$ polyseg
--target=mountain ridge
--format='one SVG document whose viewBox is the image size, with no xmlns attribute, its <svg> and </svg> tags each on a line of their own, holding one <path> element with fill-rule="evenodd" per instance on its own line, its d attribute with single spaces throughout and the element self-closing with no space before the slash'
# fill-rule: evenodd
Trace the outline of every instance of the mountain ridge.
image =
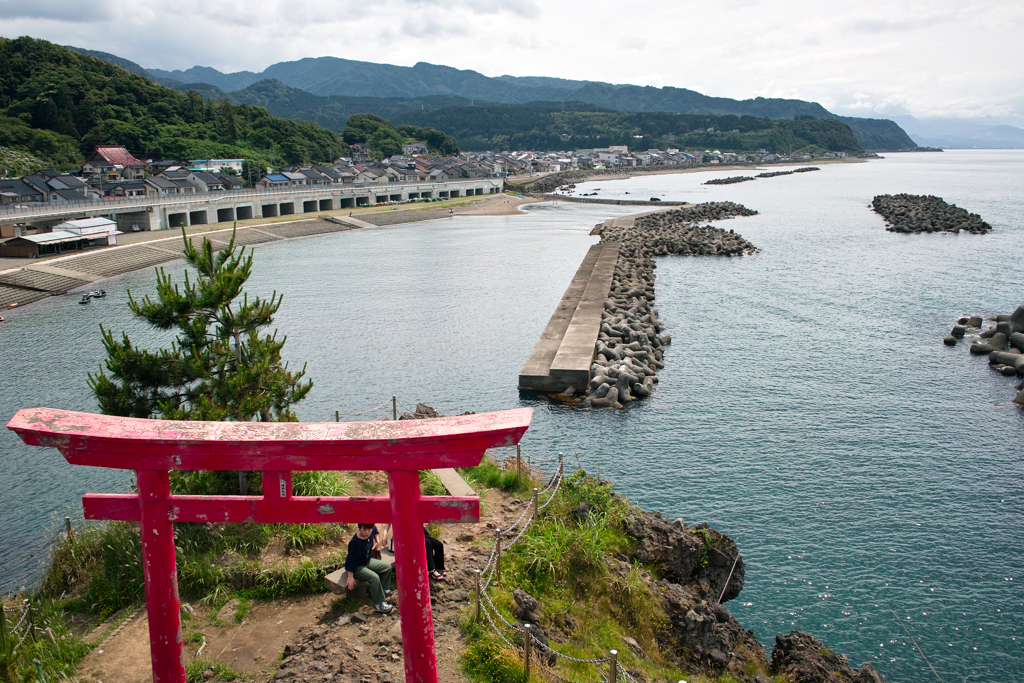
<svg viewBox="0 0 1024 683">
<path fill-rule="evenodd" d="M 744 100 L 708 96 L 685 88 L 641 86 L 543 77 L 485 76 L 478 72 L 422 62 L 408 67 L 330 57 L 311 57 L 272 65 L 259 74 L 249 71 L 224 74 L 209 67 L 196 67 L 183 71 L 147 70 L 154 76 L 179 80 L 186 83 L 198 80 L 228 92 L 246 88 L 266 78 L 273 78 L 288 86 L 321 96 L 396 98 L 414 98 L 428 96 L 456 96 L 498 104 L 569 101 L 584 102 L 617 111 L 644 113 L 660 112 L 686 114 L 746 115 L 779 119 L 801 116 L 840 120 L 851 127 L 863 147 L 874 150 L 916 148 L 914 141 L 896 123 L 878 124 L 878 120 L 837 116 L 817 103 L 798 100 L 760 97 Z"/>
</svg>

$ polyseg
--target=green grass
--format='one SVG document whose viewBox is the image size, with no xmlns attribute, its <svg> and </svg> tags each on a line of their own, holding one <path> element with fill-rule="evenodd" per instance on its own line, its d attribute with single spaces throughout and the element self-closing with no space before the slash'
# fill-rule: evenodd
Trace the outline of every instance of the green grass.
<svg viewBox="0 0 1024 683">
<path fill-rule="evenodd" d="M 228 666 L 220 663 L 197 658 L 186 664 L 186 677 L 187 683 L 213 682 L 224 681 L 247 680 L 251 677 L 236 672 Z"/>
<path fill-rule="evenodd" d="M 503 586 L 490 588 L 491 601 L 511 622 L 512 588 L 522 588 L 542 602 L 539 625 L 562 640 L 551 647 L 565 654 L 582 659 L 607 658 L 610 649 L 617 649 L 621 666 L 643 670 L 648 680 L 698 680 L 687 672 L 676 669 L 664 655 L 655 634 L 669 626 L 658 594 L 645 567 L 633 565 L 621 573 L 615 555 L 633 555 L 634 543 L 625 533 L 623 523 L 631 508 L 626 500 L 613 494 L 612 487 L 580 470 L 565 477 L 558 494 L 517 543 L 503 557 Z M 482 628 L 473 622 L 474 610 L 468 608 L 460 625 L 469 645 L 461 659 L 465 675 L 479 682 L 522 680 L 521 657 L 498 640 L 485 620 Z M 602 680 L 607 671 L 596 666 L 559 659 L 555 671 L 573 680 Z M 497 467 L 485 465 L 475 469 L 484 485 L 508 478 Z M 637 656 L 622 642 L 625 635 L 636 639 L 648 656 Z M 577 520 L 569 512 L 581 503 L 588 503 L 592 509 L 590 516 Z"/>
<path fill-rule="evenodd" d="M 79 523 L 70 537 L 58 530 L 50 547 L 51 561 L 35 599 L 43 619 L 57 637 L 56 645 L 47 638 L 28 648 L 23 646 L 14 658 L 4 655 L 0 646 L 0 683 L 18 683 L 35 677 L 33 658 L 42 660 L 47 677 L 73 676 L 76 664 L 90 648 L 68 634 L 69 614 L 85 615 L 89 621 L 101 622 L 119 609 L 143 602 L 145 593 L 139 527 L 135 522 Z M 252 600 L 299 594 L 324 593 L 323 576 L 341 564 L 343 554 L 335 552 L 319 564 L 306 560 L 296 567 L 265 567 L 259 557 L 272 543 L 281 542 L 290 550 L 303 551 L 336 541 L 346 530 L 341 525 L 229 524 L 176 524 L 174 528 L 179 592 L 184 599 L 220 606 L 233 596 L 242 600 L 235 619 L 244 619 Z M 293 477 L 294 495 L 315 496 L 342 496 L 348 494 L 352 483 L 334 472 L 296 472 Z M 177 476 L 175 486 L 178 493 L 201 493 L 237 484 L 237 472 L 225 477 L 201 476 Z M 214 680 L 232 680 L 233 671 L 216 669 Z M 250 476 L 250 486 L 259 491 L 259 477 Z"/>
<path fill-rule="evenodd" d="M 10 633 L 20 618 L 19 613 L 9 613 L 0 618 L 0 681 L 7 683 L 25 683 L 38 681 L 34 660 L 39 660 L 47 680 L 60 680 L 63 676 L 73 674 L 77 664 L 91 648 L 85 644 L 69 628 L 64 602 L 35 598 L 30 601 L 32 605 L 32 621 L 35 627 L 35 638 L 27 637 L 15 651 L 17 644 L 26 632 L 26 621 L 16 633 Z"/>
<path fill-rule="evenodd" d="M 485 462 L 478 466 L 470 468 L 464 468 L 459 470 L 460 475 L 471 485 L 477 488 L 497 489 L 505 492 L 525 494 L 531 494 L 536 482 L 529 478 L 524 462 L 523 474 L 521 478 L 514 470 L 506 471 L 489 462 Z"/>
</svg>

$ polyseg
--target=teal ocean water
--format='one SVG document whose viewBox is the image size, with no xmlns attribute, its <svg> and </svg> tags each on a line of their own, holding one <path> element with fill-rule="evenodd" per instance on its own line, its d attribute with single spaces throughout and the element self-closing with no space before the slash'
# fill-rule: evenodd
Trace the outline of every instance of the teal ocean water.
<svg viewBox="0 0 1024 683">
<path fill-rule="evenodd" d="M 258 246 L 251 292 L 286 296 L 276 324 L 287 334 L 286 357 L 306 367 L 316 386 L 298 411 L 302 420 L 332 420 L 336 411 L 382 417 L 393 393 L 407 406 L 421 400 L 448 414 L 532 405 L 536 414 L 523 448 L 538 459 L 562 451 L 615 484 L 636 503 L 693 524 L 704 520 L 736 539 L 747 563 L 746 588 L 727 607 L 770 648 L 776 633 L 807 629 L 858 665 L 869 660 L 891 681 L 925 681 L 932 675 L 889 608 L 893 609 L 945 681 L 998 682 L 1024 680 L 1024 475 L 1024 411 L 1011 406 L 1013 381 L 990 371 L 986 360 L 940 343 L 960 315 L 1008 313 L 1024 302 L 1024 153 L 1012 150 L 899 155 L 868 163 L 827 165 L 817 172 L 726 186 L 702 186 L 703 180 L 737 171 L 651 176 L 579 186 L 602 197 L 738 201 L 761 214 L 722 222 L 762 249 L 751 258 L 658 258 L 657 305 L 673 339 L 656 396 L 620 411 L 593 411 L 519 398 L 515 378 L 593 238 L 587 235 L 595 223 L 633 208 L 560 204 L 532 205 L 524 217 L 464 217 Z M 84 376 L 103 360 L 98 323 L 125 330 L 147 345 L 162 341 L 134 324 L 125 305 L 127 287 L 137 295 L 154 291 L 152 270 L 103 281 L 109 297 L 82 307 L 71 294 L 10 312 L 0 330 L 0 417 L 36 404 L 94 411 Z M 79 514 L 81 492 L 122 490 L 129 480 L 124 473 L 70 467 L 53 451 L 27 448 L 7 431 L 0 433 L 0 591 L 36 582 L 54 518 Z M 867 207 L 875 193 L 933 193 L 985 217 L 996 229 L 990 235 L 892 235 Z"/>
</svg>

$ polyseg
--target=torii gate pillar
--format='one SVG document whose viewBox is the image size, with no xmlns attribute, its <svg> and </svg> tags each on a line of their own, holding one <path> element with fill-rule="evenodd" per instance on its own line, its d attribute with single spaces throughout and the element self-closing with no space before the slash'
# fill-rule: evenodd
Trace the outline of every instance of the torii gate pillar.
<svg viewBox="0 0 1024 683">
<path fill-rule="evenodd" d="M 186 422 L 124 418 L 46 408 L 20 410 L 7 425 L 29 445 L 57 448 L 71 464 L 136 470 L 138 495 L 86 494 L 82 499 L 85 518 L 137 521 L 140 525 L 154 683 L 185 683 L 173 526 L 175 522 L 224 523 L 332 523 L 391 522 L 394 534 L 406 683 L 438 683 L 423 528 L 423 522 L 471 522 L 479 519 L 479 497 L 421 497 L 418 472 L 423 469 L 478 466 L 486 449 L 517 444 L 530 424 L 532 408 L 447 418 L 394 422 L 325 423 Z M 389 498 L 293 497 L 290 472 L 303 470 L 381 470 L 389 474 Z M 262 470 L 263 496 L 175 496 L 170 493 L 169 472 L 173 470 Z"/>
</svg>

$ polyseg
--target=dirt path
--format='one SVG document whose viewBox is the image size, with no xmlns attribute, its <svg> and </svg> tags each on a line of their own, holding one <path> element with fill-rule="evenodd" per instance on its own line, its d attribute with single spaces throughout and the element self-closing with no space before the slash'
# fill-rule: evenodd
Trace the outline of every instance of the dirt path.
<svg viewBox="0 0 1024 683">
<path fill-rule="evenodd" d="M 260 683 L 271 681 L 333 683 L 395 683 L 404 680 L 401 639 L 400 610 L 386 616 L 374 613 L 367 597 L 359 601 L 338 598 L 325 590 L 324 594 L 254 603 L 239 624 L 228 606 L 217 616 L 202 608 L 195 608 L 196 616 L 183 618 L 186 661 L 192 661 L 201 647 L 204 661 L 222 663 Z M 432 584 L 432 596 L 439 681 L 469 683 L 458 670 L 458 660 L 466 645 L 457 627 L 459 614 L 470 606 L 470 597 L 474 584 L 474 569 L 482 569 L 490 551 L 494 529 L 514 520 L 526 502 L 492 489 L 483 494 L 481 520 L 473 525 L 443 525 L 440 539 L 445 543 L 448 582 Z M 82 683 L 151 683 L 148 623 L 144 609 L 100 643 L 80 664 L 79 677 Z M 109 626 L 111 632 L 119 625 L 116 621 Z"/>
</svg>

